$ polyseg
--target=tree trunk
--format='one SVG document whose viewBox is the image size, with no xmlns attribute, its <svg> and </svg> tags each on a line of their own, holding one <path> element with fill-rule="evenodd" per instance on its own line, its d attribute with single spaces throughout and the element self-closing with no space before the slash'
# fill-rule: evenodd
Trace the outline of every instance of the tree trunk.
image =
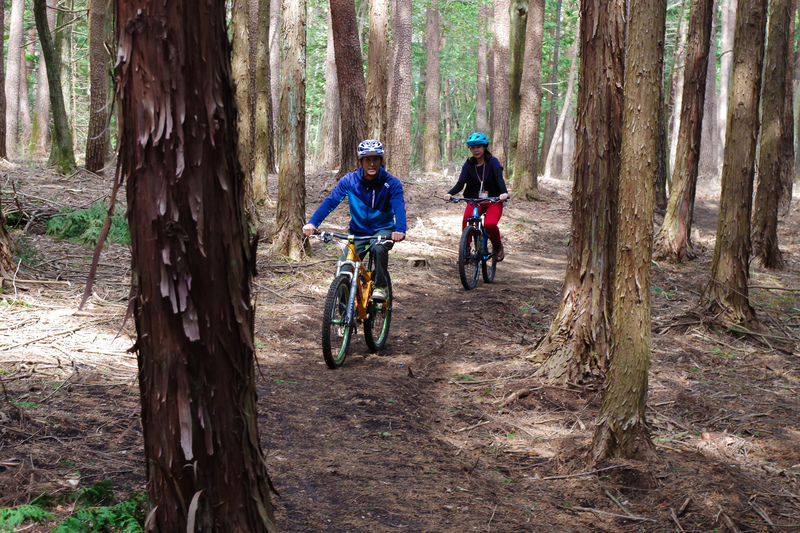
<svg viewBox="0 0 800 533">
<path fill-rule="evenodd" d="M 673 150 L 675 158 L 671 193 L 663 223 L 656 237 L 655 258 L 668 259 L 681 263 L 694 257 L 691 241 L 691 229 L 700 154 L 705 92 L 711 31 L 713 18 L 713 0 L 697 0 L 692 2 L 690 14 L 688 42 L 685 59 L 682 105 L 680 112 L 680 128 Z"/>
<path fill-rule="evenodd" d="M 771 0 L 770 5 L 768 36 L 763 77 L 761 130 L 758 153 L 758 172 L 752 223 L 752 257 L 756 265 L 766 268 L 781 268 L 783 264 L 778 244 L 777 226 L 783 162 L 783 135 L 788 134 L 784 119 L 784 111 L 786 100 L 786 82 L 787 63 L 786 58 L 790 53 L 790 44 L 793 40 L 790 31 L 790 13 L 793 0 Z"/>
<path fill-rule="evenodd" d="M 54 129 L 54 135 L 48 164 L 56 167 L 57 171 L 66 175 L 72 173 L 76 167 L 70 127 L 61 89 L 61 82 L 58 63 L 48 25 L 45 0 L 34 0 L 34 12 L 38 32 L 48 76 L 51 108 L 53 113 Z"/>
<path fill-rule="evenodd" d="M 269 493 L 269 482 L 259 441 L 254 373 L 253 310 L 251 299 L 251 273 L 256 263 L 243 209 L 244 181 L 237 155 L 236 108 L 223 0 L 152 2 L 144 0 L 116 0 L 116 29 L 119 45 L 116 76 L 121 112 L 120 174 L 127 187 L 134 290 L 133 313 L 136 325 L 143 436 L 147 468 L 147 490 L 152 508 L 148 524 L 157 532 L 198 531 L 263 532 L 276 532 Z"/>
<path fill-rule="evenodd" d="M 422 166 L 420 163 L 424 156 L 423 129 L 423 124 L 422 120 L 418 120 L 414 132 L 411 151 L 412 159 L 412 167 L 418 168 Z M 424 117 L 425 109 L 425 100 L 424 95 L 426 91 L 427 81 L 426 77 L 423 73 L 416 84 L 417 92 L 416 98 L 411 99 L 416 103 L 415 115 L 418 117 Z"/>
<path fill-rule="evenodd" d="M 13 242 L 9 233 L 5 225 L 5 218 L 0 208 L 0 276 L 5 277 L 13 276 L 15 269 L 12 252 L 13 248 Z"/>
<path fill-rule="evenodd" d="M 437 7 L 433 5 L 427 6 L 426 35 L 427 60 L 426 65 L 426 95 L 424 147 L 423 171 L 428 172 L 440 171 L 441 163 L 439 124 L 441 119 L 440 100 L 440 89 L 439 55 L 440 49 L 439 12 Z"/>
<path fill-rule="evenodd" d="M 673 70 L 671 83 L 672 103 L 669 127 L 670 140 L 669 145 L 669 168 L 670 172 L 674 172 L 680 126 L 681 113 L 683 106 L 682 102 L 685 73 L 685 66 L 687 62 L 686 45 L 688 33 L 688 29 L 686 24 L 679 24 L 680 32 L 680 39 L 676 54 L 675 65 Z"/>
<path fill-rule="evenodd" d="M 274 114 L 270 91 L 272 74 L 270 70 L 268 39 L 270 28 L 270 0 L 258 0 L 256 58 L 255 95 L 255 109 L 253 187 L 254 200 L 261 203 L 268 202 L 270 198 L 268 187 L 268 174 L 275 171 L 275 153 L 273 141 L 274 135 Z"/>
<path fill-rule="evenodd" d="M 108 80 L 108 62 L 105 47 L 105 20 L 106 0 L 90 0 L 89 10 L 90 98 L 89 125 L 87 135 L 85 167 L 92 172 L 97 172 L 104 168 L 108 140 L 107 119 L 109 108 L 107 96 Z"/>
<path fill-rule="evenodd" d="M 254 200 L 253 187 L 253 140 L 250 116 L 251 103 L 250 82 L 250 40 L 249 36 L 250 10 L 249 0 L 232 0 L 231 15 L 232 50 L 231 59 L 236 98 L 236 104 L 239 111 L 237 115 L 238 141 L 238 152 L 245 179 L 245 205 L 249 211 Z"/>
<path fill-rule="evenodd" d="M 7 108 L 5 90 L 0 90 L 0 158 L 7 158 L 6 141 L 6 106 Z M 5 62 L 5 58 L 1 49 L 0 51 L 0 87 L 5 88 L 6 78 L 4 66 Z M 0 6 L 0 28 L 5 28 L 5 1 Z"/>
<path fill-rule="evenodd" d="M 341 118 L 340 114 L 338 80 L 336 69 L 333 41 L 332 25 L 330 19 L 330 11 L 328 11 L 327 47 L 325 73 L 325 108 L 323 114 L 323 131 L 322 142 L 323 164 L 324 168 L 331 170 L 340 168 L 341 154 L 340 134 L 341 130 L 340 123 Z"/>
<path fill-rule="evenodd" d="M 553 50 L 553 60 L 552 68 L 548 82 L 549 91 L 548 96 L 549 107 L 546 112 L 545 121 L 545 128 L 541 146 L 539 162 L 539 174 L 545 174 L 546 170 L 546 162 L 553 139 L 558 120 L 557 111 L 557 104 L 559 96 L 558 73 L 560 57 L 561 35 L 561 12 L 562 0 L 556 0 L 555 27 L 555 34 Z"/>
<path fill-rule="evenodd" d="M 11 4 L 11 11 L 9 25 L 9 35 L 7 45 L 7 69 L 5 81 L 6 111 L 6 148 L 9 157 L 14 158 L 19 156 L 18 134 L 20 93 L 20 78 L 22 71 L 22 66 L 20 50 L 23 45 L 24 30 L 23 26 L 24 8 L 24 0 L 13 0 Z"/>
<path fill-rule="evenodd" d="M 766 0 L 752 0 L 741 4 L 737 10 L 730 92 L 728 107 L 726 142 L 724 152 L 717 234 L 711 273 L 711 279 L 700 302 L 713 315 L 721 314 L 723 319 L 736 324 L 747 323 L 755 319 L 755 310 L 750 306 L 748 294 L 749 264 L 751 251 L 750 230 L 757 133 L 759 129 L 759 106 L 764 47 L 767 4 Z"/>
<path fill-rule="evenodd" d="M 667 152 L 667 102 L 664 101 L 659 112 L 659 119 L 658 128 L 659 142 L 657 154 L 657 164 L 655 176 L 655 206 L 658 211 L 665 211 L 668 203 L 668 196 L 667 192 L 668 184 L 668 165 L 667 161 L 668 157 Z"/>
<path fill-rule="evenodd" d="M 510 24 L 509 7 L 509 0 L 497 0 L 494 4 L 494 23 L 495 27 L 494 34 L 494 62 L 495 70 L 494 75 L 491 126 L 492 132 L 491 145 L 491 151 L 504 167 L 508 167 L 510 114 L 509 105 L 509 28 Z"/>
<path fill-rule="evenodd" d="M 358 167 L 357 146 L 365 138 L 366 130 L 366 86 L 364 80 L 362 54 L 357 29 L 357 24 L 354 0 L 331 0 L 330 4 L 334 41 L 335 55 L 339 85 L 341 118 L 341 140 L 342 164 L 339 171 L 340 177 Z"/>
<path fill-rule="evenodd" d="M 720 81 L 718 99 L 718 148 L 719 152 L 718 159 L 722 162 L 724 151 L 726 131 L 727 127 L 728 105 L 733 53 L 734 35 L 737 7 L 737 0 L 721 0 L 720 48 L 719 52 L 720 60 L 720 72 L 719 77 Z"/>
<path fill-rule="evenodd" d="M 539 133 L 542 93 L 541 83 L 542 65 L 542 50 L 544 35 L 544 0 L 530 0 L 528 12 L 524 54 L 526 59 L 523 74 L 520 93 L 521 105 L 520 109 L 518 149 L 514 173 L 514 184 L 520 198 L 527 199 L 538 199 L 538 169 Z"/>
<path fill-rule="evenodd" d="M 620 134 L 622 130 L 624 30 L 625 0 L 600 2 L 582 1 L 579 37 L 581 62 L 577 106 L 577 135 L 574 162 L 574 183 L 572 197 L 572 228 L 567 257 L 568 261 L 560 307 L 548 332 L 536 345 L 529 359 L 546 360 L 536 373 L 553 381 L 575 383 L 601 376 L 607 370 L 609 339 L 610 276 L 613 266 L 613 236 L 619 169 Z"/>
<path fill-rule="evenodd" d="M 412 47 L 412 0 L 396 0 L 393 29 L 393 60 L 394 70 L 392 74 L 393 80 L 391 84 L 392 89 L 389 98 L 389 133 L 386 157 L 386 167 L 390 169 L 393 175 L 401 177 L 408 176 L 410 168 L 411 150 L 411 71 Z"/>
<path fill-rule="evenodd" d="M 366 94 L 367 110 L 367 138 L 386 140 L 388 111 L 387 106 L 387 98 L 389 67 L 389 63 L 386 59 L 390 56 L 389 39 L 389 6 L 387 0 L 371 0 L 369 16 L 368 61 Z"/>
<path fill-rule="evenodd" d="M 447 165 L 453 161 L 454 152 L 453 148 L 452 129 L 452 118 L 451 103 L 449 79 L 445 76 L 443 89 L 444 91 L 443 97 L 445 109 L 444 115 L 445 131 L 445 165 Z"/>
<path fill-rule="evenodd" d="M 717 49 L 716 43 L 717 10 L 718 0 L 714 0 L 713 18 L 712 22 L 705 89 L 704 107 L 698 172 L 699 176 L 718 176 L 720 168 L 717 146 L 717 122 L 716 81 L 717 75 L 716 71 Z"/>
<path fill-rule="evenodd" d="M 35 28 L 31 28 L 28 33 L 27 40 L 27 46 L 24 46 L 19 49 L 20 57 L 20 68 L 21 74 L 19 79 L 20 83 L 19 92 L 20 97 L 19 106 L 19 125 L 20 133 L 19 138 L 20 156 L 27 156 L 27 149 L 30 143 L 31 129 L 31 121 L 28 78 L 32 66 L 27 60 L 27 55 L 29 51 L 32 56 L 35 50 L 30 50 L 32 42 L 35 47 Z"/>
<path fill-rule="evenodd" d="M 516 176 L 515 170 L 522 96 L 520 91 L 524 74 L 524 66 L 530 64 L 530 60 L 525 56 L 526 32 L 529 0 L 510 0 L 509 13 L 510 19 L 509 36 L 509 151 L 506 174 L 510 176 Z M 538 91 L 541 93 L 541 86 Z"/>
<path fill-rule="evenodd" d="M 270 94 L 274 120 L 273 124 L 277 124 L 280 105 L 280 41 L 282 1 L 275 0 L 270 2 L 270 35 L 269 40 L 270 82 Z M 271 141 L 273 146 L 273 150 L 276 154 L 276 165 L 277 163 L 277 152 L 280 141 L 276 132 Z"/>
<path fill-rule="evenodd" d="M 547 155 L 547 159 L 544 166 L 544 175 L 547 177 L 555 177 L 560 178 L 562 166 L 559 163 L 556 169 L 556 154 L 563 151 L 563 139 L 566 129 L 565 127 L 567 120 L 574 88 L 574 83 L 577 70 L 577 62 L 578 40 L 575 39 L 570 49 L 571 64 L 568 79 L 567 90 L 565 94 L 564 101 Z"/>
<path fill-rule="evenodd" d="M 655 461 L 657 455 L 647 427 L 646 406 L 651 338 L 650 267 L 653 237 L 654 175 L 657 163 L 659 110 L 662 100 L 662 73 L 666 11 L 666 0 L 631 0 L 625 64 L 625 105 L 623 116 L 619 193 L 619 217 L 616 230 L 614 285 L 612 295 L 611 351 L 609 369 L 592 445 L 592 455 L 595 460 L 618 457 Z"/>
<path fill-rule="evenodd" d="M 38 67 L 36 97 L 32 119 L 32 133 L 31 137 L 32 153 L 35 158 L 41 158 L 45 157 L 47 146 L 50 140 L 50 129 L 49 125 L 50 107 L 49 87 L 45 62 L 40 60 Z M 52 30 L 55 26 L 57 0 L 47 0 L 47 17 L 48 23 L 52 39 Z"/>
<path fill-rule="evenodd" d="M 301 259 L 307 250 L 302 231 L 305 220 L 306 100 L 305 94 L 306 14 L 306 0 L 286 0 L 282 2 L 281 50 L 280 139 L 277 206 L 276 215 L 276 233 L 273 243 L 273 251 L 296 260 Z"/>
<path fill-rule="evenodd" d="M 477 66 L 475 131 L 488 132 L 487 99 L 487 56 L 488 58 L 487 45 L 488 9 L 485 5 L 481 5 L 478 10 L 480 21 L 478 27 Z"/>
<path fill-rule="evenodd" d="M 790 50 L 785 59 L 787 64 L 786 71 L 786 82 L 783 124 L 783 132 L 781 144 L 781 182 L 778 213 L 779 217 L 786 217 L 789 213 L 792 199 L 793 179 L 795 171 L 794 151 L 795 137 L 794 111 L 793 107 L 794 97 L 794 60 L 795 54 L 790 51 L 794 40 L 790 36 Z M 794 17 L 791 15 L 789 35 L 794 37 L 796 27 Z M 796 10 L 797 0 L 793 0 L 792 9 L 792 15 Z"/>
</svg>

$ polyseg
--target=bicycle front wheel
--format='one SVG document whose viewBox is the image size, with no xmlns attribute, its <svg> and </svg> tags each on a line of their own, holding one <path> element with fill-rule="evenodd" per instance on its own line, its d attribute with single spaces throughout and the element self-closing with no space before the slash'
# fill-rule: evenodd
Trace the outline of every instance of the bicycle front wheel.
<svg viewBox="0 0 800 533">
<path fill-rule="evenodd" d="M 354 324 L 345 322 L 350 295 L 350 278 L 345 275 L 339 275 L 332 283 L 328 293 L 324 310 L 322 329 L 322 344 L 324 360 L 329 368 L 334 369 L 342 366 L 346 357 Z"/>
<path fill-rule="evenodd" d="M 491 240 L 484 235 L 485 243 L 483 257 L 481 262 L 483 279 L 485 283 L 492 283 L 494 279 L 496 271 L 497 258 L 496 254 L 497 252 Z"/>
<path fill-rule="evenodd" d="M 370 300 L 368 311 L 368 316 L 364 323 L 364 331 L 366 344 L 372 353 L 382 350 L 385 346 L 388 337 L 391 320 L 393 298 L 393 294 L 391 280 L 388 273 L 386 273 L 387 286 L 386 287 L 386 301 L 378 301 Z"/>
<path fill-rule="evenodd" d="M 481 234 L 477 227 L 469 225 L 464 229 L 460 242 L 458 264 L 460 277 L 462 284 L 467 291 L 475 288 L 477 284 L 479 273 L 479 265 L 480 259 L 479 255 Z"/>
</svg>

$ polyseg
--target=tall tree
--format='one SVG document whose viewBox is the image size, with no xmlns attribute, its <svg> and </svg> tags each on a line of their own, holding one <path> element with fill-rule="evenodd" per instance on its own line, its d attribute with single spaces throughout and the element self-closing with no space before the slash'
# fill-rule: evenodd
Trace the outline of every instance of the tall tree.
<svg viewBox="0 0 800 533">
<path fill-rule="evenodd" d="M 509 33 L 509 152 L 507 168 L 507 175 L 515 175 L 514 171 L 517 154 L 517 145 L 519 133 L 519 127 L 522 95 L 521 88 L 525 65 L 530 63 L 529 59 L 525 54 L 527 21 L 529 0 L 510 0 L 509 11 L 510 20 Z"/>
<path fill-rule="evenodd" d="M 684 82 L 685 67 L 687 59 L 686 54 L 686 45 L 688 37 L 688 30 L 687 25 L 683 23 L 684 14 L 682 9 L 679 21 L 679 30 L 680 34 L 673 61 L 673 68 L 671 72 L 670 95 L 669 101 L 672 103 L 669 125 L 669 167 L 670 171 L 674 171 L 677 148 L 681 114 Z M 689 0 L 691 4 L 695 3 Z"/>
<path fill-rule="evenodd" d="M 574 182 L 572 196 L 572 227 L 567 256 L 567 267 L 560 306 L 547 334 L 537 342 L 529 358 L 537 360 L 546 359 L 536 373 L 555 381 L 576 383 L 602 374 L 606 371 L 609 342 L 609 312 L 613 255 L 612 243 L 619 171 L 620 134 L 622 130 L 624 35 L 625 0 L 611 0 L 604 2 L 583 0 L 581 4 L 579 39 L 581 60 L 577 106 L 576 145 L 573 166 Z"/>
<path fill-rule="evenodd" d="M 717 61 L 717 35 L 716 28 L 718 24 L 718 0 L 714 0 L 714 5 L 710 40 L 705 88 L 704 108 L 701 138 L 701 148 L 698 171 L 699 175 L 717 176 L 721 167 L 718 156 L 719 152 L 717 148 L 717 113 L 716 90 L 717 71 L 716 67 Z"/>
<path fill-rule="evenodd" d="M 274 113 L 270 91 L 272 74 L 270 68 L 268 40 L 270 28 L 270 0 L 258 0 L 257 19 L 255 94 L 255 109 L 253 185 L 254 200 L 258 202 L 264 202 L 269 199 L 268 182 L 268 174 L 275 171 L 275 153 L 273 141 L 274 135 Z"/>
<path fill-rule="evenodd" d="M 24 35 L 23 23 L 25 4 L 25 0 L 12 0 L 7 47 L 7 70 L 5 80 L 6 118 L 6 149 L 9 157 L 18 157 L 18 128 L 19 124 L 20 78 L 22 71 L 21 51 Z"/>
<path fill-rule="evenodd" d="M 49 118 L 50 114 L 50 104 L 49 87 L 45 62 L 40 60 L 38 67 L 36 95 L 32 119 L 32 128 L 30 152 L 37 158 L 44 157 L 50 138 Z M 55 26 L 56 16 L 56 8 L 57 0 L 47 0 L 47 16 L 48 24 L 52 37 L 52 30 Z M 108 75 L 105 80 L 110 81 Z"/>
<path fill-rule="evenodd" d="M 367 105 L 367 137 L 375 139 L 385 139 L 387 127 L 387 100 L 389 63 L 386 59 L 390 56 L 389 47 L 389 6 L 388 0 L 371 0 L 369 4 L 368 66 L 367 71 L 366 101 Z"/>
<path fill-rule="evenodd" d="M 6 99 L 5 90 L 0 90 L 0 158 L 7 158 L 6 143 Z M 0 50 L 0 87 L 5 88 L 5 67 L 4 54 Z M 4 1 L 0 7 L 0 27 L 5 28 L 5 5 Z"/>
<path fill-rule="evenodd" d="M 250 18 L 249 13 L 250 9 L 249 0 L 232 0 L 231 11 L 232 51 L 231 60 L 235 86 L 236 104 L 241 112 L 237 114 L 238 128 L 238 151 L 246 183 L 252 183 L 253 177 L 253 138 L 250 117 L 251 104 L 250 67 L 250 45 L 249 28 Z M 245 196 L 252 195 L 252 186 L 247 186 Z M 246 200 L 248 206 L 251 203 Z"/>
<path fill-rule="evenodd" d="M 87 134 L 86 156 L 85 167 L 94 173 L 104 168 L 108 139 L 107 120 L 109 109 L 107 94 L 108 84 L 108 61 L 105 46 L 105 30 L 106 0 L 90 0 L 89 8 L 90 94 L 89 126 Z"/>
<path fill-rule="evenodd" d="M 560 58 L 561 38 L 561 14 L 562 0 L 556 0 L 554 40 L 553 53 L 551 72 L 548 81 L 548 98 L 549 106 L 546 112 L 544 133 L 541 145 L 539 164 L 539 173 L 544 175 L 546 159 L 552 142 L 558 119 L 557 112 L 557 104 L 559 97 L 558 74 L 558 70 Z"/>
<path fill-rule="evenodd" d="M 788 215 L 792 199 L 793 179 L 796 171 L 795 166 L 794 146 L 796 138 L 795 134 L 794 105 L 795 98 L 794 75 L 795 53 L 788 53 L 785 59 L 787 63 L 786 72 L 786 83 L 783 125 L 783 131 L 781 147 L 781 182 L 778 214 L 782 217 Z M 796 35 L 795 17 L 790 16 L 790 36 Z M 793 0 L 792 13 L 796 12 L 797 0 Z M 790 40 L 791 45 L 793 45 L 793 40 Z"/>
<path fill-rule="evenodd" d="M 440 48 L 439 11 L 437 5 L 429 4 L 426 11 L 426 46 L 427 50 L 426 77 L 426 97 L 423 171 L 428 172 L 435 172 L 441 168 L 440 140 L 439 127 L 441 116 L 440 101 L 441 103 L 440 86 L 439 58 Z"/>
<path fill-rule="evenodd" d="M 325 68 L 325 106 L 323 116 L 322 153 L 323 167 L 329 170 L 339 169 L 341 159 L 340 148 L 340 107 L 338 81 L 335 60 L 332 27 L 330 16 L 330 10 L 328 10 L 327 46 Z"/>
<path fill-rule="evenodd" d="M 784 124 L 784 109 L 786 104 L 787 70 L 786 58 L 790 53 L 790 44 L 793 39 L 790 31 L 790 14 L 793 0 L 772 0 L 769 4 L 770 11 L 761 100 L 762 123 L 759 139 L 757 184 L 755 193 L 752 226 L 752 257 L 755 263 L 766 268 L 780 268 L 783 264 L 778 244 L 777 225 L 782 173 L 782 167 L 787 163 L 782 156 L 783 137 L 790 134 L 791 128 Z"/>
<path fill-rule="evenodd" d="M 509 0 L 496 0 L 494 4 L 494 74 L 491 124 L 492 134 L 490 140 L 492 153 L 501 163 L 504 167 L 508 167 L 510 117 L 509 100 L 509 28 L 510 24 L 509 5 Z"/>
<path fill-rule="evenodd" d="M 574 83 L 577 71 L 577 65 L 578 39 L 575 39 L 570 49 L 571 64 L 568 76 L 568 82 L 563 105 L 552 138 L 544 166 L 544 174 L 546 177 L 557 176 L 561 175 L 561 167 L 556 168 L 556 153 L 562 149 L 565 126 L 568 117 L 574 88 Z"/>
<path fill-rule="evenodd" d="M 475 130 L 483 132 L 488 132 L 489 124 L 487 113 L 487 74 L 488 70 L 487 61 L 488 56 L 487 47 L 488 40 L 487 36 L 488 22 L 488 7 L 482 4 L 479 8 L 478 42 L 477 51 L 476 96 Z"/>
<path fill-rule="evenodd" d="M 445 134 L 445 140 L 444 144 L 445 148 L 445 164 L 453 161 L 454 152 L 453 148 L 452 129 L 452 119 L 451 100 L 449 78 L 445 77 L 443 83 L 443 98 L 445 110 L 444 112 Z"/>
<path fill-rule="evenodd" d="M 389 128 L 386 159 L 386 167 L 396 176 L 408 176 L 410 168 L 411 150 L 411 70 L 412 48 L 412 0 L 395 0 L 395 9 L 393 13 L 393 56 L 392 63 L 393 67 L 391 89 L 389 97 Z"/>
<path fill-rule="evenodd" d="M 341 119 L 342 164 L 339 171 L 340 176 L 358 167 L 357 146 L 365 138 L 366 130 L 366 86 L 364 78 L 363 67 L 354 0 L 330 0 L 329 4 L 331 13 L 337 73 L 339 84 Z"/>
<path fill-rule="evenodd" d="M 12 275 L 15 269 L 12 252 L 13 246 L 13 242 L 5 224 L 5 217 L 0 208 L 0 276 L 5 277 Z"/>
<path fill-rule="evenodd" d="M 538 173 L 539 133 L 542 93 L 541 83 L 542 65 L 542 51 L 544 35 L 544 14 L 545 4 L 544 0 L 529 0 L 524 54 L 526 59 L 523 74 L 520 93 L 521 104 L 520 110 L 518 148 L 516 162 L 514 168 L 514 185 L 520 197 L 535 200 L 538 196 Z"/>
<path fill-rule="evenodd" d="M 236 108 L 223 0 L 152 2 L 145 0 L 115 1 L 118 48 L 116 76 L 121 112 L 120 179 L 127 184 L 128 216 L 131 229 L 133 282 L 137 296 L 132 303 L 136 326 L 142 418 L 148 493 L 152 509 L 148 524 L 154 531 L 225 531 L 276 532 L 269 492 L 269 481 L 259 443 L 254 372 L 254 310 L 251 303 L 251 277 L 255 259 L 243 208 L 244 178 L 237 156 Z"/>
<path fill-rule="evenodd" d="M 306 87 L 305 66 L 306 44 L 306 18 L 307 10 L 305 0 L 288 0 L 282 2 L 281 25 L 281 81 L 279 130 L 280 144 L 278 163 L 278 193 L 276 215 L 276 232 L 273 243 L 274 251 L 299 260 L 306 252 L 302 230 L 305 220 Z"/>
<path fill-rule="evenodd" d="M 45 0 L 34 0 L 34 11 L 35 19 L 48 76 L 51 108 L 53 114 L 54 128 L 53 140 L 48 164 L 54 167 L 63 174 L 70 174 L 76 167 L 72 141 L 72 136 L 63 97 L 58 61 L 49 29 Z"/>
<path fill-rule="evenodd" d="M 270 20 L 269 43 L 269 57 L 271 77 L 270 80 L 270 92 L 275 121 L 277 124 L 277 117 L 280 107 L 280 44 L 282 1 L 270 1 Z M 273 145 L 276 152 L 277 152 L 279 140 L 276 134 L 273 139 Z"/>
<path fill-rule="evenodd" d="M 695 0 L 691 6 L 684 74 L 682 105 L 679 130 L 676 143 L 673 147 L 675 154 L 675 162 L 672 177 L 672 191 L 662 225 L 656 237 L 655 254 L 656 258 L 668 258 L 677 262 L 682 262 L 694 256 L 691 241 L 691 228 L 701 148 L 702 125 L 705 109 L 704 104 L 711 32 L 713 16 L 713 0 Z"/>
<path fill-rule="evenodd" d="M 720 47 L 719 51 L 720 65 L 717 121 L 718 131 L 718 146 L 719 152 L 718 159 L 722 162 L 726 139 L 729 93 L 733 56 L 734 34 L 738 0 L 721 0 Z"/>
<path fill-rule="evenodd" d="M 19 144 L 21 153 L 26 151 L 30 141 L 32 125 L 31 120 L 28 77 L 33 68 L 32 61 L 28 61 L 28 57 L 33 57 L 35 53 L 36 37 L 36 32 L 35 27 L 29 29 L 25 44 L 19 51 L 21 55 L 20 61 L 21 69 L 19 93 L 20 97 L 19 108 L 19 123 L 20 129 Z"/>
<path fill-rule="evenodd" d="M 593 458 L 621 457 L 651 460 L 656 458 L 655 448 L 650 438 L 645 414 L 651 341 L 650 269 L 653 234 L 654 186 L 659 136 L 657 125 L 662 99 L 661 87 L 666 13 L 666 0 L 631 0 L 625 61 L 624 101 L 619 190 L 619 215 L 616 231 L 612 303 L 611 346 L 610 363 L 592 446 Z"/>
<path fill-rule="evenodd" d="M 759 128 L 759 107 L 765 36 L 767 0 L 753 0 L 740 4 L 737 9 L 730 91 L 729 96 L 726 140 L 724 152 L 717 234 L 710 279 L 700 303 L 711 313 L 733 323 L 747 323 L 755 319 L 755 313 L 749 302 L 748 285 L 751 248 L 750 231 L 757 132 Z"/>
</svg>

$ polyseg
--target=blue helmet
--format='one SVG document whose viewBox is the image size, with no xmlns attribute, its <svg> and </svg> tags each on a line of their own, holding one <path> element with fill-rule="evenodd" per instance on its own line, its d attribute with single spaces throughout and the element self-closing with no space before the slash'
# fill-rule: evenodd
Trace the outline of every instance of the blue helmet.
<svg viewBox="0 0 800 533">
<path fill-rule="evenodd" d="M 487 137 L 484 133 L 476 132 L 469 135 L 466 141 L 467 146 L 484 145 L 488 145 L 489 142 Z"/>
<path fill-rule="evenodd" d="M 358 160 L 366 156 L 375 155 L 383 157 L 384 155 L 384 148 L 382 144 L 379 140 L 370 139 L 362 141 L 357 148 L 357 152 Z"/>
</svg>

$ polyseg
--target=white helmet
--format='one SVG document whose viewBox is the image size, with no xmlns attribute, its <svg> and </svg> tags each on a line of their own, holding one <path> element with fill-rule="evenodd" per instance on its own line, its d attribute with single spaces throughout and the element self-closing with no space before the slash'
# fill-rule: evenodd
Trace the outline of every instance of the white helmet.
<svg viewBox="0 0 800 533">
<path fill-rule="evenodd" d="M 384 148 L 380 141 L 372 139 L 368 139 L 363 141 L 359 144 L 357 149 L 358 159 L 359 160 L 366 156 L 373 155 L 384 156 Z"/>
</svg>

